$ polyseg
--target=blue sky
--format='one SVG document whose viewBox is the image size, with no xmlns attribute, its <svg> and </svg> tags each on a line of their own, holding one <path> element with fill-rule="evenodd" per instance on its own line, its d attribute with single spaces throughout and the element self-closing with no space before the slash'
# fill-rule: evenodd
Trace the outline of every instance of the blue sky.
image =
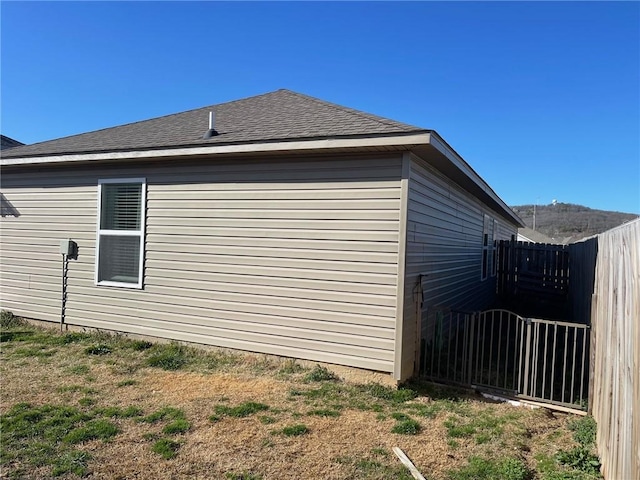
<svg viewBox="0 0 640 480">
<path fill-rule="evenodd" d="M 509 205 L 549 203 L 553 200 L 640 214 L 640 2 L 228 2 L 0 2 L 1 27 L 1 133 L 29 144 L 286 88 L 354 108 L 438 131 Z"/>
</svg>

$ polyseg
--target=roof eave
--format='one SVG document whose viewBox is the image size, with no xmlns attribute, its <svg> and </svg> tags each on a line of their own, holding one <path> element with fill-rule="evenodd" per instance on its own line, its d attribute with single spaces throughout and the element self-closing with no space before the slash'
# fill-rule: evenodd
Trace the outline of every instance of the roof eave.
<svg viewBox="0 0 640 480">
<path fill-rule="evenodd" d="M 448 169 L 458 172 L 471 185 L 471 192 L 483 201 L 487 200 L 503 212 L 503 216 L 516 225 L 525 226 L 522 221 L 472 168 L 434 131 L 424 130 L 394 135 L 382 135 L 340 138 L 308 139 L 217 145 L 191 146 L 148 150 L 148 149 L 104 152 L 65 154 L 48 156 L 5 158 L 0 160 L 2 166 L 18 166 L 79 163 L 84 162 L 130 160 L 155 160 L 176 157 L 198 157 L 287 152 L 311 152 L 345 150 L 359 150 L 381 148 L 394 148 L 413 151 L 419 156 L 424 156 L 421 152 L 426 148 L 431 147 L 439 153 L 438 157 L 440 162 L 445 163 Z"/>
<path fill-rule="evenodd" d="M 457 172 L 459 177 L 466 179 L 461 186 L 485 203 L 491 204 L 499 211 L 501 211 L 503 217 L 515 225 L 521 227 L 525 226 L 524 222 L 513 211 L 473 169 L 447 142 L 434 131 L 429 132 L 429 147 L 432 147 L 439 154 L 437 156 L 439 165 L 433 165 L 451 178 L 451 172 Z M 421 157 L 430 157 L 429 152 L 423 148 L 417 147 L 414 152 Z M 428 162 L 433 164 L 433 158 Z M 454 175 L 453 181 L 457 180 Z"/>
<path fill-rule="evenodd" d="M 309 139 L 217 145 L 193 146 L 158 149 L 149 149 L 103 152 L 62 154 L 45 156 L 30 156 L 10 158 L 4 158 L 0 160 L 2 166 L 24 166 L 34 164 L 58 164 L 62 163 L 125 160 L 159 159 L 174 157 L 190 157 L 252 153 L 250 154 L 290 151 L 353 149 L 372 147 L 403 147 L 410 148 L 415 145 L 429 143 L 429 130 L 406 134 L 349 138 Z"/>
</svg>

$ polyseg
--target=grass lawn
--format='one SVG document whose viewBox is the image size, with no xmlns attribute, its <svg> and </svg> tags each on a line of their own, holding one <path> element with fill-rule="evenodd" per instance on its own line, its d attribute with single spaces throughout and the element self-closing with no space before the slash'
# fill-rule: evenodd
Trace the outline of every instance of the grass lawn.
<svg viewBox="0 0 640 480">
<path fill-rule="evenodd" d="M 593 419 L 537 409 L 532 410 L 484 401 L 473 394 L 421 384 L 411 384 L 397 390 L 379 383 L 347 381 L 325 366 L 305 367 L 292 360 L 191 348 L 176 344 L 156 344 L 115 335 L 70 332 L 61 334 L 27 325 L 3 311 L 0 334 L 1 416 L 0 460 L 1 478 L 190 479 L 413 479 L 392 452 L 393 446 L 401 447 L 427 479 L 466 480 L 498 479 L 511 480 L 583 480 L 599 478 L 597 459 L 593 454 Z"/>
</svg>

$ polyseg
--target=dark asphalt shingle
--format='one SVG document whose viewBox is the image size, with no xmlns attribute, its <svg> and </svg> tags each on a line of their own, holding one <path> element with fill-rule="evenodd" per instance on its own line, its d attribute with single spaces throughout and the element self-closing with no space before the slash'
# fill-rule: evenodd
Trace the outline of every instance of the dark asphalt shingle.
<svg viewBox="0 0 640 480">
<path fill-rule="evenodd" d="M 4 135 L 0 135 L 0 148 L 1 150 L 5 149 L 14 148 L 18 146 L 24 145 L 23 143 L 11 138 Z"/>
<path fill-rule="evenodd" d="M 380 136 L 425 131 L 425 129 L 333 104 L 288 90 L 283 89 L 274 92 L 143 121 L 19 147 L 3 152 L 2 157 L 9 158 L 95 152 L 104 152 L 224 144 L 248 143 L 302 139 L 319 139 L 354 136 Z M 219 135 L 206 139 L 202 138 L 208 128 L 209 111 L 214 111 L 216 116 L 215 127 Z"/>
</svg>

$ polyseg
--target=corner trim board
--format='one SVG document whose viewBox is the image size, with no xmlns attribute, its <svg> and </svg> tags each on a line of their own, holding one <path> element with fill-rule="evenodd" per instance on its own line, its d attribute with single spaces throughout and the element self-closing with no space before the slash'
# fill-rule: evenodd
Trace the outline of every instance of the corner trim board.
<svg viewBox="0 0 640 480">
<path fill-rule="evenodd" d="M 406 380 L 413 372 L 402 372 L 404 324 L 404 307 L 405 273 L 407 232 L 408 208 L 409 186 L 411 167 L 411 153 L 404 153 L 402 159 L 402 172 L 400 182 L 401 191 L 400 204 L 400 214 L 398 248 L 398 259 L 396 305 L 395 353 L 394 356 L 394 379 L 398 381 Z"/>
</svg>

